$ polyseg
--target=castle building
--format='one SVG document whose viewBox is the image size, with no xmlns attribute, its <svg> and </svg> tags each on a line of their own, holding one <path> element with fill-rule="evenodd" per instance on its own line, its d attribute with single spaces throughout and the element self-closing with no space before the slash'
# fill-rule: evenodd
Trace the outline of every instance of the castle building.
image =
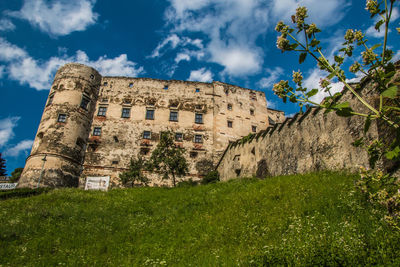
<svg viewBox="0 0 400 267">
<path fill-rule="evenodd" d="M 110 176 L 111 186 L 119 186 L 119 173 L 127 169 L 131 158 L 141 156 L 148 159 L 159 140 L 161 132 L 170 131 L 174 133 L 176 145 L 184 148 L 189 166 L 189 175 L 183 178 L 197 180 L 218 161 L 228 144 L 251 133 L 256 133 L 267 128 L 271 124 L 285 120 L 283 112 L 267 108 L 267 101 L 263 92 L 247 89 L 217 81 L 210 83 L 142 78 L 116 77 L 103 77 L 93 68 L 78 63 L 71 63 L 65 65 L 58 70 L 51 88 L 33 146 L 20 180 L 19 187 L 36 187 L 39 181 L 41 186 L 58 187 L 72 187 L 82 185 L 87 176 Z M 168 185 L 169 181 L 159 179 L 153 174 L 148 174 L 152 177 L 150 185 Z"/>
</svg>

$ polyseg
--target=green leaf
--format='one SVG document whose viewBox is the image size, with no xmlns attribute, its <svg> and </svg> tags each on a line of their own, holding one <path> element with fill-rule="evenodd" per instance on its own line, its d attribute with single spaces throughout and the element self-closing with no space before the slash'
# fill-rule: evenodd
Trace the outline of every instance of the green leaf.
<svg viewBox="0 0 400 267">
<path fill-rule="evenodd" d="M 371 118 L 372 117 L 368 116 L 365 122 L 364 129 L 364 133 L 367 133 L 370 127 L 371 123 Z"/>
<path fill-rule="evenodd" d="M 375 28 L 379 33 L 381 25 L 385 22 L 382 20 L 378 21 L 375 25 Z"/>
<path fill-rule="evenodd" d="M 349 102 L 342 102 L 344 103 L 340 103 L 335 106 L 336 109 L 350 108 L 350 106 Z"/>
<path fill-rule="evenodd" d="M 313 47 L 314 47 L 320 44 L 320 40 L 319 42 L 318 40 L 314 38 L 311 42 L 310 44 L 312 48 Z"/>
<path fill-rule="evenodd" d="M 343 109 L 336 110 L 336 113 L 338 116 L 347 117 L 353 116 L 352 111 L 354 111 L 350 108 L 341 108 Z"/>
<path fill-rule="evenodd" d="M 386 153 L 386 158 L 390 160 L 395 159 L 393 158 L 398 158 L 399 156 L 400 151 L 400 147 L 398 146 L 397 145 L 394 149 Z"/>
<path fill-rule="evenodd" d="M 387 89 L 383 92 L 382 91 L 382 96 L 385 97 L 393 99 L 397 96 L 398 87 L 395 85 L 393 86 L 392 86 Z"/>
<path fill-rule="evenodd" d="M 319 90 L 317 89 L 313 89 L 306 94 L 308 96 L 306 97 L 311 97 L 317 94 Z"/>
<path fill-rule="evenodd" d="M 308 53 L 303 52 L 305 53 L 301 53 L 299 57 L 299 64 L 301 64 L 305 61 L 307 54 Z"/>
<path fill-rule="evenodd" d="M 372 49 L 370 50 L 375 50 L 377 48 L 381 46 L 381 44 L 376 44 L 370 48 Z"/>
<path fill-rule="evenodd" d="M 358 139 L 353 142 L 352 145 L 355 147 L 359 147 L 364 144 L 364 140 L 363 140 L 364 138 L 362 137 Z"/>
<path fill-rule="evenodd" d="M 328 78 L 329 80 L 333 78 L 334 76 L 335 78 L 335 73 L 331 73 L 327 76 L 327 80 Z"/>
</svg>

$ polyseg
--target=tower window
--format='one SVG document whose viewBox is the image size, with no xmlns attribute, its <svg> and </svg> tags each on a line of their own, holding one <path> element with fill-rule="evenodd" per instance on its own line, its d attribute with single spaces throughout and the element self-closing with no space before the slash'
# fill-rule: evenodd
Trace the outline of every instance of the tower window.
<svg viewBox="0 0 400 267">
<path fill-rule="evenodd" d="M 227 121 L 227 126 L 230 128 L 232 128 L 233 124 L 233 122 L 231 121 Z"/>
<path fill-rule="evenodd" d="M 129 83 L 129 87 L 132 88 L 133 87 L 133 83 Z"/>
<path fill-rule="evenodd" d="M 190 153 L 190 157 L 192 158 L 196 158 L 198 155 L 199 154 L 195 151 L 191 151 Z"/>
<path fill-rule="evenodd" d="M 197 88 L 195 90 L 196 93 L 200 92 L 200 90 L 201 89 Z"/>
<path fill-rule="evenodd" d="M 146 112 L 146 119 L 149 120 L 154 120 L 154 110 L 152 109 L 147 109 Z"/>
<path fill-rule="evenodd" d="M 255 113 L 254 109 L 250 109 L 250 115 L 254 116 Z"/>
<path fill-rule="evenodd" d="M 53 102 L 54 97 L 54 93 L 53 93 L 48 97 L 48 101 L 46 106 L 48 106 L 52 104 Z"/>
<path fill-rule="evenodd" d="M 93 134 L 93 136 L 101 136 L 101 127 L 94 127 Z"/>
<path fill-rule="evenodd" d="M 129 108 L 122 108 L 122 113 L 121 117 L 124 118 L 130 118 L 130 113 L 131 109 Z"/>
<path fill-rule="evenodd" d="M 170 111 L 170 116 L 169 120 L 172 121 L 176 121 L 177 123 L 178 119 L 178 112 L 176 111 Z"/>
<path fill-rule="evenodd" d="M 199 113 L 196 113 L 195 116 L 195 123 L 202 124 L 203 122 L 203 114 Z"/>
<path fill-rule="evenodd" d="M 232 104 L 227 104 L 227 108 L 228 110 L 232 110 Z"/>
<path fill-rule="evenodd" d="M 103 86 L 107 86 L 108 84 L 108 82 L 104 82 L 103 85 Z"/>
<path fill-rule="evenodd" d="M 179 142 L 183 141 L 183 134 L 181 133 L 175 133 L 175 141 Z"/>
<path fill-rule="evenodd" d="M 105 117 L 106 115 L 107 107 L 99 107 L 97 116 L 101 116 Z"/>
<path fill-rule="evenodd" d="M 59 114 L 58 117 L 57 122 L 62 122 L 62 123 L 66 122 L 67 115 L 65 114 Z"/>
<path fill-rule="evenodd" d="M 165 90 L 169 90 L 167 89 L 169 88 L 168 85 L 165 85 L 163 89 Z"/>
<path fill-rule="evenodd" d="M 195 135 L 194 139 L 194 143 L 203 143 L 203 140 L 202 135 Z"/>
<path fill-rule="evenodd" d="M 151 132 L 149 131 L 144 131 L 143 134 L 143 139 L 151 139 Z"/>
<path fill-rule="evenodd" d="M 95 77 L 92 73 L 90 76 L 91 79 L 94 79 Z"/>
<path fill-rule="evenodd" d="M 85 95 L 83 95 L 82 98 L 81 102 L 80 107 L 85 110 L 88 110 L 88 107 L 90 102 L 90 98 Z"/>
<path fill-rule="evenodd" d="M 252 132 L 256 132 L 257 130 L 257 126 L 252 126 Z"/>
</svg>

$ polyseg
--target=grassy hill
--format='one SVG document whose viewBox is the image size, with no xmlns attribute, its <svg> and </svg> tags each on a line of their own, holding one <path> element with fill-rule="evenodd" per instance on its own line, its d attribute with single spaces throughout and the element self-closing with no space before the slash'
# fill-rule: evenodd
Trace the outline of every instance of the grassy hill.
<svg viewBox="0 0 400 267">
<path fill-rule="evenodd" d="M 0 266 L 84 265 L 147 266 L 177 265 L 184 266 L 230 266 L 234 265 L 255 266 L 275 264 L 328 265 L 369 265 L 373 264 L 400 265 L 400 234 L 389 228 L 380 219 L 379 211 L 374 210 L 364 202 L 354 188 L 355 175 L 325 172 L 303 175 L 277 177 L 265 180 L 244 179 L 204 186 L 177 188 L 141 188 L 112 190 L 108 192 L 91 192 L 74 189 L 54 190 L 37 196 L 0 200 Z"/>
</svg>

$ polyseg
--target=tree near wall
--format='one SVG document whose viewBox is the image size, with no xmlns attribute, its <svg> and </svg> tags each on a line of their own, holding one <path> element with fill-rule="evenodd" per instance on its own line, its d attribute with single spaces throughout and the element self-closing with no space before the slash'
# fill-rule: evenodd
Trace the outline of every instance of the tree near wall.
<svg viewBox="0 0 400 267">
<path fill-rule="evenodd" d="M 2 153 L 0 153 L 0 176 L 6 176 L 6 170 L 5 159 L 2 158 Z"/>
<path fill-rule="evenodd" d="M 137 183 L 147 185 L 148 181 L 149 181 L 147 177 L 145 176 L 143 172 L 146 168 L 146 162 L 141 158 L 143 157 L 138 157 L 137 159 L 131 158 L 130 163 L 129 169 L 119 175 L 120 180 L 124 186 L 128 186 L 132 187 Z"/>
<path fill-rule="evenodd" d="M 16 183 L 14 182 L 18 182 L 22 173 L 24 168 L 20 167 L 19 167 L 15 169 L 14 170 L 11 174 L 11 176 L 10 181 Z"/>
<path fill-rule="evenodd" d="M 175 144 L 172 132 L 168 131 L 169 132 L 162 132 L 160 136 L 160 140 L 157 146 L 153 152 L 150 158 L 149 165 L 149 170 L 154 171 L 162 175 L 164 179 L 168 179 L 172 178 L 173 186 L 176 187 L 176 177 L 182 176 L 188 173 L 188 165 L 184 155 L 185 150 L 179 147 Z"/>
</svg>

